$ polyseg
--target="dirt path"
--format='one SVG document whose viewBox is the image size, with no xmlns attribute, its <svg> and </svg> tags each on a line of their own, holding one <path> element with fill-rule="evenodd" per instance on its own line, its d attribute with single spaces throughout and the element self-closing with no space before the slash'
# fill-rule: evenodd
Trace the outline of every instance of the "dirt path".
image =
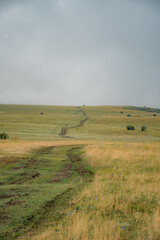
<svg viewBox="0 0 160 240">
<path fill-rule="evenodd" d="M 54 178 L 49 181 L 49 183 L 51 183 L 62 182 L 64 179 L 72 177 L 74 171 L 78 173 L 77 174 L 82 176 L 82 175 L 86 174 L 85 166 L 84 165 L 81 158 L 76 152 L 76 150 L 80 150 L 80 147 L 73 147 L 69 149 L 67 153 L 67 156 L 69 160 L 67 164 L 64 165 L 62 169 L 58 172 Z M 76 164 L 76 168 L 75 166 Z M 90 174 L 92 174 L 91 172 Z"/>
<path fill-rule="evenodd" d="M 26 226 L 26 229 L 23 234 L 25 234 L 26 238 L 25 239 L 28 239 L 35 234 L 37 230 L 42 229 L 45 224 L 46 221 L 48 225 L 59 224 L 66 215 L 66 210 L 70 205 L 75 193 L 81 191 L 84 186 L 89 182 L 93 181 L 94 174 L 93 169 L 88 166 L 83 160 L 81 153 L 83 147 L 82 145 L 78 145 L 76 146 L 71 146 L 68 150 L 66 155 L 68 160 L 66 164 L 64 165 L 63 166 L 61 170 L 57 172 L 56 176 L 54 176 L 53 180 L 52 180 L 47 183 L 53 184 L 53 188 L 55 186 L 54 185 L 70 178 L 70 179 L 74 177 L 76 175 L 80 177 L 80 179 L 75 186 L 71 186 L 63 192 L 59 194 L 51 200 L 46 201 L 37 212 L 36 216 L 40 217 L 36 217 L 32 214 L 28 219 L 28 226 Z M 44 149 L 45 153 L 49 150 L 46 148 L 46 152 L 44 148 Z M 11 240 L 8 238 L 4 239 L 7 240 Z M 17 238 L 20 239 L 24 239 L 22 236 L 22 238 Z M 45 226 L 44 229 L 45 231 Z M 18 228 L 17 231 L 19 230 Z"/>
<path fill-rule="evenodd" d="M 21 239 L 20 236 L 28 235 L 30 240 L 30 235 L 46 223 L 57 223 L 62 221 L 62 218 L 66 216 L 66 209 L 70 204 L 73 197 L 76 192 L 81 190 L 86 184 L 88 182 L 92 181 L 94 174 L 93 169 L 85 163 L 81 155 L 84 145 L 64 145 L 58 146 L 43 147 L 33 150 L 32 155 L 18 159 L 11 168 L 13 175 L 6 176 L 4 171 L 4 180 L 1 187 L 3 188 L 0 194 L 0 200 L 3 201 L 0 212 L 0 223 L 3 224 L 5 231 L 0 231 L 0 239 L 6 240 L 15 239 Z M 63 158 L 60 167 L 55 170 L 56 166 L 51 164 L 57 157 Z M 56 195 L 52 189 L 57 189 L 56 183 L 61 188 L 63 184 L 67 184 L 65 188 Z M 21 215 L 23 211 L 21 222 L 15 222 L 14 219 L 17 214 Z M 30 201 L 35 191 L 36 193 L 33 198 L 38 200 Z M 18 205 L 18 210 L 14 214 L 14 208 Z M 11 228 L 6 228 L 7 224 L 10 224 Z M 47 196 L 43 199 L 42 195 Z M 29 208 L 36 209 L 31 211 Z M 4 188 L 6 184 L 7 188 Z M 51 197 L 52 193 L 54 197 Z"/>
<path fill-rule="evenodd" d="M 63 218 L 66 214 L 66 208 L 70 206 L 71 202 L 72 199 L 75 193 L 75 191 L 81 191 L 81 190 L 87 183 L 92 181 L 95 173 L 94 173 L 93 169 L 86 165 L 82 158 L 81 153 L 80 153 L 83 148 L 80 144 L 76 146 L 71 146 L 68 151 L 67 154 L 68 160 L 69 160 L 67 164 L 63 166 L 63 168 L 58 172 L 56 177 L 55 177 L 51 183 L 55 184 L 56 182 L 60 182 L 67 178 L 70 178 L 77 173 L 80 176 L 81 180 L 76 187 L 70 187 L 64 192 L 58 195 L 53 199 L 51 201 L 47 201 L 42 207 L 39 211 L 40 211 L 45 218 L 44 218 L 38 222 L 37 223 L 39 227 L 42 223 L 42 226 L 45 219 L 49 219 L 51 213 L 52 218 L 51 222 L 53 223 L 53 222 L 57 224 L 61 222 Z"/>
<path fill-rule="evenodd" d="M 75 107 L 78 109 L 77 112 L 78 113 L 79 113 L 83 114 L 84 118 L 85 119 L 80 120 L 80 121 L 77 125 L 69 127 L 62 127 L 60 133 L 58 134 L 62 137 L 67 138 L 74 138 L 72 137 L 67 135 L 67 133 L 68 129 L 79 128 L 77 127 L 82 127 L 89 118 L 87 115 L 87 114 L 84 109 L 83 109 L 80 107 Z"/>
</svg>

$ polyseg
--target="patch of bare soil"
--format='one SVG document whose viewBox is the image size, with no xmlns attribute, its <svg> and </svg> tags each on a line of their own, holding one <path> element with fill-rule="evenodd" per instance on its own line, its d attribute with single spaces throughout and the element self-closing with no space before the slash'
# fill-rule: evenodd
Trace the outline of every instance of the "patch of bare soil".
<svg viewBox="0 0 160 240">
<path fill-rule="evenodd" d="M 0 167 L 2 167 L 9 164 L 16 162 L 18 162 L 21 158 L 20 157 L 16 157 L 12 156 L 13 157 L 9 156 L 5 156 L 5 157 L 0 158 Z"/>
<path fill-rule="evenodd" d="M 13 206 L 18 205 L 22 203 L 23 202 L 18 199 L 14 198 L 15 199 L 10 199 L 6 204 L 6 205 Z"/>
<path fill-rule="evenodd" d="M 78 171 L 79 175 L 84 175 L 86 172 L 86 170 L 85 170 L 83 165 L 81 165 L 77 168 L 77 173 Z"/>
<path fill-rule="evenodd" d="M 70 178 L 73 174 L 72 170 L 74 163 L 79 162 L 79 165 L 77 169 L 78 174 L 82 175 L 82 174 L 86 173 L 85 172 L 83 168 L 83 165 L 81 164 L 80 163 L 81 160 L 79 156 L 74 154 L 73 155 L 73 151 L 77 149 L 78 148 L 72 148 L 68 151 L 67 155 L 70 161 L 71 162 L 65 165 L 64 166 L 61 170 L 55 177 L 55 178 L 50 180 L 49 183 L 53 183 L 60 182 L 64 180 L 64 178 Z"/>
<path fill-rule="evenodd" d="M 36 172 L 26 172 L 22 173 L 18 176 L 21 176 L 19 178 L 14 180 L 9 183 L 11 184 L 22 184 L 27 181 L 38 177 L 40 176 L 40 173 Z"/>
<path fill-rule="evenodd" d="M 65 136 L 67 132 L 67 128 L 66 127 L 62 127 L 61 130 L 62 131 L 58 134 L 61 136 Z"/>
<path fill-rule="evenodd" d="M 0 199 L 4 199 L 18 196 L 17 194 L 2 194 L 1 196 L 0 194 Z"/>
<path fill-rule="evenodd" d="M 6 210 L 2 210 L 1 212 L 0 210 L 0 224 L 4 224 L 9 218 L 8 214 L 6 214 L 8 213 L 4 211 Z"/>
<path fill-rule="evenodd" d="M 81 127 L 85 124 L 84 123 L 90 118 L 86 117 L 82 120 L 79 121 L 81 122 L 77 125 L 70 128 L 76 128 Z"/>
<path fill-rule="evenodd" d="M 71 162 L 77 162 L 81 160 L 79 156 L 77 155 L 75 155 L 71 152 L 76 149 L 74 148 L 73 148 L 69 150 L 67 155 L 69 158 Z"/>
<path fill-rule="evenodd" d="M 12 169 L 14 170 L 18 170 L 22 168 L 24 168 L 24 166 L 17 166 Z"/>
<path fill-rule="evenodd" d="M 51 146 L 47 147 L 43 147 L 37 150 L 36 149 L 36 153 L 41 154 L 47 154 L 52 153 L 52 149 L 56 146 Z"/>
<path fill-rule="evenodd" d="M 65 165 L 64 166 L 60 172 L 56 175 L 54 179 L 50 180 L 49 183 L 54 183 L 63 181 L 64 178 L 70 178 L 72 175 L 72 164 L 70 163 Z"/>
</svg>

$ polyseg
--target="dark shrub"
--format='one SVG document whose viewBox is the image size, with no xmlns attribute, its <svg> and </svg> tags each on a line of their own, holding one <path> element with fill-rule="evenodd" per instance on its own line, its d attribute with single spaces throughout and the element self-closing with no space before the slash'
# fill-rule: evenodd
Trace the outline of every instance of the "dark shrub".
<svg viewBox="0 0 160 240">
<path fill-rule="evenodd" d="M 142 126 L 141 129 L 141 131 L 146 131 L 146 127 L 144 126 Z"/>
<path fill-rule="evenodd" d="M 156 114 L 153 114 L 154 117 L 156 117 Z"/>
<path fill-rule="evenodd" d="M 3 132 L 4 133 L 0 133 L 0 139 L 8 139 L 9 138 L 8 134 L 7 134 Z"/>
<path fill-rule="evenodd" d="M 121 114 L 123 114 L 123 111 L 120 111 Z"/>
<path fill-rule="evenodd" d="M 126 128 L 128 130 L 135 130 L 135 127 L 131 125 L 127 125 Z"/>
<path fill-rule="evenodd" d="M 129 115 L 128 113 L 127 117 L 131 117 L 130 113 Z"/>
</svg>

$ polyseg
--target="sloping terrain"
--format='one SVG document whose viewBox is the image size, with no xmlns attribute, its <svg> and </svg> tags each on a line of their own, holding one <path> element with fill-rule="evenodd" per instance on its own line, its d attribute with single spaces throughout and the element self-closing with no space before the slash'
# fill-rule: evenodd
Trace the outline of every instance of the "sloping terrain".
<svg viewBox="0 0 160 240">
<path fill-rule="evenodd" d="M 81 140 L 95 140 L 102 141 L 100 140 L 115 141 L 124 141 L 124 140 L 137 142 L 160 141 L 160 113 L 156 112 L 156 116 L 153 116 L 154 112 L 146 111 L 142 107 L 142 109 L 134 107 L 106 106 L 86 107 L 88 106 L 79 107 L 57 106 L 40 106 L 18 105 L 0 105 L 0 132 L 6 132 L 11 139 L 20 140 L 36 140 L 41 141 L 60 140 L 64 139 L 68 141 L 71 138 Z M 126 131 L 126 125 L 132 125 L 135 127 L 135 131 Z M 141 131 L 141 126 L 146 126 L 146 132 Z M 42 112 L 45 114 L 40 114 Z"/>
<path fill-rule="evenodd" d="M 133 107 L 103 106 L 89 107 L 35 106 L 13 105 L 0 105 L 0 131 L 9 134 L 10 140 L 0 140 L 0 239 L 7 240 L 13 239 L 38 240 L 98 240 L 132 240 L 160 240 L 160 196 L 159 192 L 160 170 L 160 114 L 158 109 Z M 129 131 L 126 127 L 132 125 L 135 130 Z M 142 126 L 146 128 L 142 132 Z"/>
</svg>

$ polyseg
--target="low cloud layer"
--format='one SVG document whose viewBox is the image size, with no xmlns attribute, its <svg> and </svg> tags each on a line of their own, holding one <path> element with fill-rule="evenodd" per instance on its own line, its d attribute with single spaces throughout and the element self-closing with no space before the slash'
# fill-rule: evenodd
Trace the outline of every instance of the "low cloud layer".
<svg viewBox="0 0 160 240">
<path fill-rule="evenodd" d="M 0 3 L 0 103 L 41 104 L 70 105 L 131 105 L 160 107 L 160 44 L 160 5 L 159 1 L 139 0 L 106 0 L 45 0 L 2 0 Z"/>
</svg>

